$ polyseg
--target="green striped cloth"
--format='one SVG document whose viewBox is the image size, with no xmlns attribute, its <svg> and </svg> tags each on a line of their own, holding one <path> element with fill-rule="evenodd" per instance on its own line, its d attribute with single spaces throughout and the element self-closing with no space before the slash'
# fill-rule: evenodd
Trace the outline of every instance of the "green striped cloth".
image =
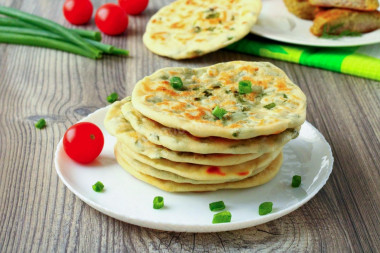
<svg viewBox="0 0 380 253">
<path fill-rule="evenodd" d="M 259 56 L 297 63 L 303 65 L 325 69 L 346 74 L 348 74 L 380 81 L 380 44 L 357 47 L 331 48 L 310 47 L 286 44 L 266 39 L 251 35 L 248 35 L 247 37 L 227 47 L 228 50 L 251 54 Z"/>
</svg>

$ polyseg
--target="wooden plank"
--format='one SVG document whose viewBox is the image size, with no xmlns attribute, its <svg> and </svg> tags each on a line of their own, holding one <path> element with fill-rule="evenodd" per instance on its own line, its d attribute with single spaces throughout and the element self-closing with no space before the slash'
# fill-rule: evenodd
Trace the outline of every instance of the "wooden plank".
<svg viewBox="0 0 380 253">
<path fill-rule="evenodd" d="M 141 37 L 150 16 L 161 6 L 170 1 L 152 1 L 144 15 L 130 18 L 130 28 L 124 37 L 105 37 L 105 42 L 127 48 L 131 51 L 131 58 L 109 57 L 96 61 L 53 50 L 0 44 L 0 225 L 0 252 L 98 252 L 145 252 L 150 251 L 167 252 L 207 251 L 211 252 L 234 251 L 279 251 L 380 252 L 380 169 L 378 163 L 380 156 L 380 83 L 373 81 L 284 62 L 224 51 L 220 51 L 198 59 L 175 61 L 152 54 L 142 44 Z M 124 223 L 99 213 L 74 196 L 59 180 L 55 172 L 53 161 L 55 147 L 67 128 L 81 118 L 106 104 L 106 95 L 115 91 L 124 96 L 129 95 L 138 80 L 160 68 L 168 66 L 204 66 L 220 62 L 238 60 L 263 60 L 272 62 L 284 70 L 301 87 L 308 97 L 308 120 L 322 132 L 332 147 L 335 158 L 334 170 L 330 179 L 320 193 L 300 209 L 282 218 L 256 227 L 231 232 L 200 234 L 165 232 L 148 229 Z M 61 14 L 60 3 L 46 0 L 32 1 L 6 0 L 5 5 L 38 14 L 67 25 Z M 48 126 L 43 130 L 35 130 L 34 123 L 41 117 L 47 118 Z M 103 1 L 97 1 L 93 3 L 97 8 Z M 96 28 L 92 22 L 88 28 Z"/>
</svg>

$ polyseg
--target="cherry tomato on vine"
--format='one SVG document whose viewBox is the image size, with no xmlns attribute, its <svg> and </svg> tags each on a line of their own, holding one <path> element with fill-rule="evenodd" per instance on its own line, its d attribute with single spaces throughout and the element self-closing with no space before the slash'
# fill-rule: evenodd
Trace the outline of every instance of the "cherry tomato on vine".
<svg viewBox="0 0 380 253">
<path fill-rule="evenodd" d="M 79 163 L 85 164 L 91 162 L 97 158 L 101 152 L 103 148 L 104 144 L 104 138 L 102 133 L 100 129 L 95 124 L 88 122 L 80 122 L 70 127 L 66 132 L 63 139 L 63 146 L 65 151 L 70 158 Z"/>
<path fill-rule="evenodd" d="M 91 19 L 93 11 L 93 6 L 90 0 L 66 0 L 63 6 L 63 13 L 67 21 L 71 23 L 71 24 L 78 25 L 84 24 L 86 23 Z"/>
<path fill-rule="evenodd" d="M 128 25 L 128 16 L 126 12 L 118 5 L 112 3 L 108 3 L 101 6 L 97 11 L 95 15 L 95 22 L 98 28 L 104 33 L 108 35 L 117 35 L 123 33 L 126 29 Z"/>
<path fill-rule="evenodd" d="M 120 6 L 125 10 L 127 14 L 134 15 L 136 15 L 142 13 L 146 8 L 148 6 L 149 0 L 118 0 Z"/>
</svg>

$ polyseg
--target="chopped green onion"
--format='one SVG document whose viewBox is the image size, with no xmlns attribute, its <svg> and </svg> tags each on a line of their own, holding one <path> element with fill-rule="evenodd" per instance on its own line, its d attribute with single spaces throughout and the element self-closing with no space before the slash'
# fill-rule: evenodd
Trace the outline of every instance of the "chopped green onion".
<svg viewBox="0 0 380 253">
<path fill-rule="evenodd" d="M 225 205 L 223 201 L 216 201 L 218 202 L 213 202 L 209 204 L 209 207 L 211 211 L 220 211 L 225 209 Z"/>
<path fill-rule="evenodd" d="M 295 188 L 299 187 L 301 183 L 301 176 L 297 175 L 294 175 L 292 179 L 292 183 L 291 186 Z"/>
<path fill-rule="evenodd" d="M 183 86 L 183 83 L 180 77 L 173 76 L 175 77 L 171 77 L 170 80 L 169 78 L 170 84 L 175 90 L 181 90 Z"/>
<path fill-rule="evenodd" d="M 204 90 L 203 93 L 204 93 L 206 97 L 212 96 L 213 95 L 212 92 L 211 92 L 208 90 Z"/>
<path fill-rule="evenodd" d="M 268 110 L 273 108 L 277 105 L 275 103 L 272 103 L 265 105 L 264 108 L 268 109 Z"/>
<path fill-rule="evenodd" d="M 43 129 L 46 125 L 46 123 L 45 119 L 41 118 L 37 123 L 36 121 L 35 127 L 39 129 Z"/>
<path fill-rule="evenodd" d="M 225 109 L 221 108 L 218 106 L 217 106 L 213 109 L 212 113 L 213 115 L 221 120 L 223 117 L 227 112 Z"/>
<path fill-rule="evenodd" d="M 227 223 L 231 221 L 231 217 L 232 217 L 231 213 L 228 211 L 223 211 L 221 212 L 220 212 L 214 215 L 213 218 L 212 222 L 213 224 L 222 223 Z"/>
<path fill-rule="evenodd" d="M 115 92 L 113 93 L 111 93 L 107 98 L 107 100 L 109 103 L 113 103 L 118 100 L 119 97 L 117 93 Z"/>
<path fill-rule="evenodd" d="M 283 94 L 284 99 L 285 98 L 287 98 L 289 97 L 285 94 Z"/>
<path fill-rule="evenodd" d="M 213 12 L 209 14 L 206 16 L 206 19 L 210 19 L 219 18 L 220 14 L 219 12 Z"/>
<path fill-rule="evenodd" d="M 272 212 L 273 203 L 271 202 L 264 202 L 260 204 L 259 209 L 259 215 L 265 215 L 271 212 Z"/>
<path fill-rule="evenodd" d="M 252 85 L 251 81 L 247 80 L 244 80 L 239 82 L 239 92 L 240 94 L 244 94 L 251 93 L 252 91 Z"/>
<path fill-rule="evenodd" d="M 200 31 L 202 30 L 201 27 L 197 26 L 196 26 L 193 28 L 193 32 L 196 33 L 202 32 Z"/>
<path fill-rule="evenodd" d="M 237 138 L 240 133 L 239 131 L 235 132 L 231 135 L 236 138 L 236 136 Z"/>
<path fill-rule="evenodd" d="M 153 201 L 153 208 L 156 209 L 161 209 L 164 205 L 164 200 L 162 196 L 156 196 Z"/>
<path fill-rule="evenodd" d="M 92 186 L 93 190 L 96 192 L 102 192 L 104 188 L 104 186 L 102 182 L 98 181 L 93 185 Z"/>
</svg>

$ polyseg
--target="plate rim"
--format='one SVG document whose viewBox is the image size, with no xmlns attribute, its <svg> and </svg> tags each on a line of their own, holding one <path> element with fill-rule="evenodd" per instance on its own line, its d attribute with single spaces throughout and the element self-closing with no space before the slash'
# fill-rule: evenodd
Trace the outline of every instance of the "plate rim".
<svg viewBox="0 0 380 253">
<path fill-rule="evenodd" d="M 295 204 L 284 209 L 279 213 L 271 213 L 264 216 L 260 216 L 260 220 L 255 219 L 247 221 L 242 221 L 227 223 L 203 225 L 176 224 L 168 222 L 153 221 L 149 221 L 130 215 L 128 217 L 120 215 L 107 208 L 100 205 L 88 198 L 72 187 L 62 174 L 58 163 L 59 158 L 58 154 L 63 148 L 63 137 L 61 138 L 56 147 L 54 154 L 54 161 L 55 169 L 60 179 L 64 184 L 74 195 L 93 208 L 103 214 L 124 222 L 135 225 L 147 228 L 165 231 L 182 232 L 201 233 L 220 232 L 231 231 L 256 226 L 280 218 L 301 207 L 317 194 L 325 185 L 330 177 L 333 169 L 334 159 L 330 144 L 326 140 L 322 133 L 308 121 L 303 122 L 310 126 L 318 136 L 327 146 L 326 152 L 327 152 L 331 163 L 328 168 L 328 174 L 322 183 L 308 196 Z M 100 108 L 81 119 L 77 122 L 82 122 L 95 114 L 102 113 L 106 114 L 106 110 L 112 105 L 108 105 L 108 106 Z"/>
</svg>

